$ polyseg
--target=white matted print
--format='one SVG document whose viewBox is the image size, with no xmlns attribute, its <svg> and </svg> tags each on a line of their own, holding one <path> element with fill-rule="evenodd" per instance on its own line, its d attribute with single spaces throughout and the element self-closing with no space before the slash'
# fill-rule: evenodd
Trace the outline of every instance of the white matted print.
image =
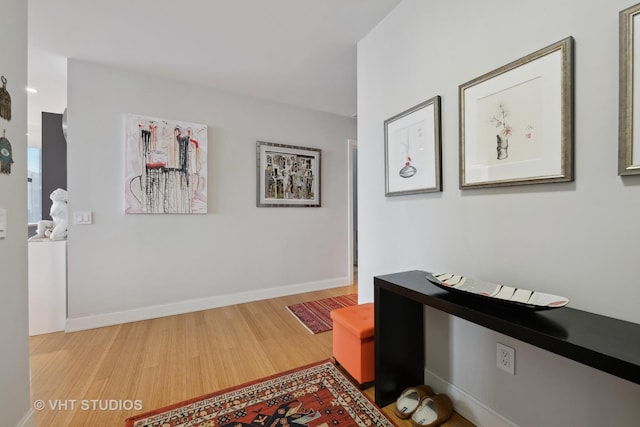
<svg viewBox="0 0 640 427">
<path fill-rule="evenodd" d="M 131 114 L 126 114 L 125 137 L 125 213 L 133 214 L 207 214 L 207 125 Z"/>
<path fill-rule="evenodd" d="M 640 107 L 635 106 L 635 100 L 640 99 L 640 84 L 636 84 L 640 79 L 640 31 L 636 31 L 640 22 L 640 3 L 621 11 L 619 16 L 620 46 L 619 71 L 620 75 L 619 84 L 619 127 L 618 172 L 619 176 L 640 174 Z"/>
<path fill-rule="evenodd" d="M 482 98 L 477 100 L 477 111 L 478 159 L 488 166 L 503 166 L 508 164 L 526 162 L 540 158 L 544 155 L 543 144 L 544 126 L 542 106 L 542 80 L 540 76 L 530 80 Z"/>
<path fill-rule="evenodd" d="M 570 37 L 460 86 L 460 188 L 497 186 L 565 181 L 573 180 L 572 155 L 573 140 L 572 121 L 572 101 L 573 97 L 572 70 L 572 51 L 573 39 Z"/>
<path fill-rule="evenodd" d="M 386 188 L 385 195 L 390 196 L 442 191 L 441 180 L 441 157 L 440 150 L 441 146 L 440 121 L 440 97 L 436 96 L 384 121 L 385 141 L 385 176 Z"/>
<path fill-rule="evenodd" d="M 257 167 L 257 207 L 321 207 L 321 150 L 317 149 L 258 141 L 256 145 Z"/>
</svg>

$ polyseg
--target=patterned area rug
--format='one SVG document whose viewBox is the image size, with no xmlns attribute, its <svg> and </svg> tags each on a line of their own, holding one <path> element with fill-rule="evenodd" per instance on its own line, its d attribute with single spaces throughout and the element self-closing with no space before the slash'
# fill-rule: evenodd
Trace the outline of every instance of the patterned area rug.
<svg viewBox="0 0 640 427">
<path fill-rule="evenodd" d="M 391 427 L 396 426 L 329 361 L 323 361 L 270 377 L 129 418 L 126 421 L 125 427 L 175 427 L 180 426 L 219 427 L 249 427 L 286 426 L 307 427 L 352 426 Z"/>
<path fill-rule="evenodd" d="M 333 329 L 332 321 L 330 317 L 330 311 L 339 308 L 355 305 L 357 304 L 357 294 L 350 294 L 341 296 L 328 298 L 307 302 L 287 306 L 287 310 L 293 314 L 296 319 L 297 319 L 313 334 L 329 331 Z"/>
</svg>

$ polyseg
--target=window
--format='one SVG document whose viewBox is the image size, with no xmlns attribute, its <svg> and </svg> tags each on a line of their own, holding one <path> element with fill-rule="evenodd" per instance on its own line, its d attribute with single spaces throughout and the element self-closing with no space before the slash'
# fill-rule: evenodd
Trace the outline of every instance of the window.
<svg viewBox="0 0 640 427">
<path fill-rule="evenodd" d="M 27 156 L 28 158 L 28 189 L 27 193 L 28 201 L 28 223 L 36 223 L 42 219 L 42 189 L 41 156 L 41 148 L 29 147 Z"/>
</svg>

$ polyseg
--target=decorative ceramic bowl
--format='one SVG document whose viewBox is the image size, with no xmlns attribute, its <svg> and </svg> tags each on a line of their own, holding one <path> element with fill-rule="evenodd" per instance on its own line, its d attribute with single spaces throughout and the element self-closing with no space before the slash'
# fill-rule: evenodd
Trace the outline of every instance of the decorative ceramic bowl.
<svg viewBox="0 0 640 427">
<path fill-rule="evenodd" d="M 516 288 L 504 285 L 481 281 L 463 276 L 447 273 L 430 274 L 426 276 L 428 281 L 439 287 L 453 293 L 459 293 L 484 298 L 488 298 L 493 301 L 532 310 L 544 310 L 562 307 L 568 304 L 568 299 L 564 297 L 525 289 Z"/>
</svg>

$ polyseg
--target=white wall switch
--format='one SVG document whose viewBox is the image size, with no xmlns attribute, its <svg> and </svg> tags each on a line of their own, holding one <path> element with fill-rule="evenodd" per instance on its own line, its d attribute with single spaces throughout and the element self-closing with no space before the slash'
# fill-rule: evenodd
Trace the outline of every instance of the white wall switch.
<svg viewBox="0 0 640 427">
<path fill-rule="evenodd" d="M 74 212 L 74 223 L 80 225 L 87 225 L 92 224 L 92 212 L 90 211 L 78 211 Z"/>
<path fill-rule="evenodd" d="M 7 212 L 5 208 L 0 208 L 0 239 L 2 239 L 6 238 L 7 218 Z"/>
</svg>

